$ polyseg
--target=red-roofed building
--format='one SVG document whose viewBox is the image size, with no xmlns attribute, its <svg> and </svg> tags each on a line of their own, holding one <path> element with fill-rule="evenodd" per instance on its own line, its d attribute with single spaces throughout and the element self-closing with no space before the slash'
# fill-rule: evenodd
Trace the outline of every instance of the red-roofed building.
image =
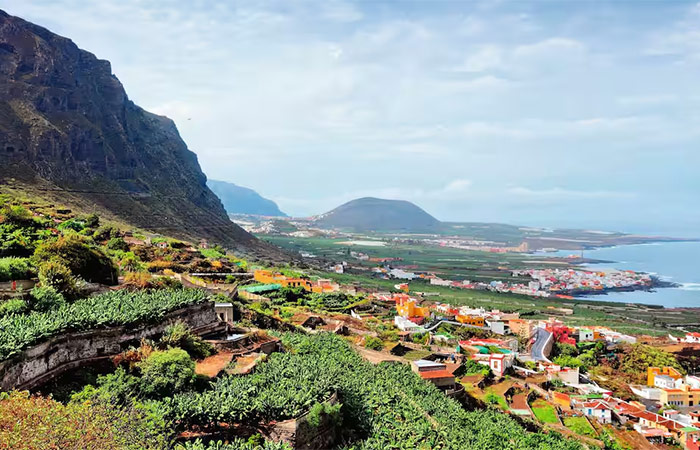
<svg viewBox="0 0 700 450">
<path fill-rule="evenodd" d="M 608 403 L 604 401 L 600 400 L 593 400 L 578 404 L 577 410 L 578 409 L 583 412 L 586 416 L 593 417 L 597 420 L 602 423 L 608 424 L 612 422 L 612 409 Z"/>
</svg>

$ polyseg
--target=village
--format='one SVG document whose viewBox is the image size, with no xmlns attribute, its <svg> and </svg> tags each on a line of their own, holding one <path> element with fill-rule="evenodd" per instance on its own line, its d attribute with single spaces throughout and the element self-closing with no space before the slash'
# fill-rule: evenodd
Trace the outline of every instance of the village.
<svg viewBox="0 0 700 450">
<path fill-rule="evenodd" d="M 587 357 L 604 359 L 621 347 L 637 344 L 640 338 L 601 326 L 568 326 L 560 316 L 535 319 L 521 317 L 519 313 L 464 306 L 454 306 L 412 293 L 408 282 L 396 284 L 390 292 L 362 292 L 351 286 L 344 286 L 329 279 L 312 279 L 306 276 L 292 277 L 270 270 L 256 270 L 253 274 L 254 285 L 239 288 L 239 295 L 266 303 L 266 296 L 281 289 L 298 289 L 314 293 L 340 293 L 366 296 L 365 300 L 341 314 L 314 310 L 294 314 L 288 321 L 313 333 L 329 331 L 344 335 L 372 362 L 399 361 L 411 364 L 413 371 L 451 397 L 464 401 L 475 398 L 512 414 L 533 419 L 548 427 L 567 433 L 580 433 L 592 443 L 609 433 L 637 448 L 658 448 L 654 445 L 677 443 L 684 449 L 700 450 L 700 377 L 684 374 L 677 368 L 666 366 L 648 366 L 638 375 L 645 380 L 640 384 L 630 383 L 622 396 L 592 379 L 580 361 Z M 689 333 L 684 337 L 669 336 L 668 341 L 700 349 L 700 333 Z M 574 358 L 563 354 L 561 349 L 578 349 L 580 357 Z M 280 311 L 272 307 L 273 317 Z"/>
</svg>

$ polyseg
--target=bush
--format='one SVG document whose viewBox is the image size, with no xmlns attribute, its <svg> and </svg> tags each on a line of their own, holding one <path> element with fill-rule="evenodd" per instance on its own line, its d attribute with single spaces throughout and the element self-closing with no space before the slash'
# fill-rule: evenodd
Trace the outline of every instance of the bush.
<svg viewBox="0 0 700 450">
<path fill-rule="evenodd" d="M 106 245 L 108 249 L 113 250 L 118 250 L 126 252 L 129 251 L 129 246 L 123 238 L 119 237 L 114 237 L 116 238 L 111 238 L 107 243 Z"/>
<path fill-rule="evenodd" d="M 0 304 L 0 317 L 9 314 L 21 314 L 27 310 L 27 305 L 25 301 L 20 299 L 10 299 Z"/>
<path fill-rule="evenodd" d="M 98 227 L 100 222 L 99 217 L 98 215 L 93 213 L 85 217 L 83 221 L 86 228 L 96 228 Z"/>
<path fill-rule="evenodd" d="M 141 370 L 141 389 L 146 395 L 157 396 L 170 396 L 174 393 L 181 392 L 187 389 L 192 383 L 195 377 L 195 364 L 186 351 L 178 348 L 172 348 L 167 350 L 154 352 L 145 360 L 137 365 Z"/>
<path fill-rule="evenodd" d="M 202 359 L 213 354 L 214 350 L 213 346 L 198 336 L 194 335 L 190 329 L 182 322 L 176 322 L 175 324 L 167 326 L 159 342 L 159 348 L 165 348 L 178 347 L 186 351 L 193 359 Z"/>
<path fill-rule="evenodd" d="M 64 405 L 50 398 L 33 396 L 26 392 L 13 392 L 3 395 L 0 401 L 0 449 L 83 449 L 164 450 L 169 448 L 168 433 L 161 418 L 158 417 L 158 411 L 143 405 L 127 408 L 100 405 L 89 402 L 77 402 Z"/>
<path fill-rule="evenodd" d="M 364 346 L 369 349 L 372 350 L 380 351 L 384 349 L 383 343 L 378 337 L 370 336 L 366 336 Z"/>
<path fill-rule="evenodd" d="M 119 237 L 119 231 L 117 228 L 110 226 L 106 226 L 102 225 L 93 234 L 92 236 L 94 240 L 99 242 L 106 241 L 113 238 Z"/>
<path fill-rule="evenodd" d="M 35 274 L 28 258 L 7 257 L 5 258 L 0 258 L 0 282 L 32 278 L 31 277 Z"/>
<path fill-rule="evenodd" d="M 69 229 L 78 232 L 82 231 L 85 227 L 84 223 L 77 219 L 69 219 L 59 224 L 57 228 L 61 230 L 67 230 Z"/>
<path fill-rule="evenodd" d="M 34 287 L 31 291 L 31 295 L 33 299 L 32 306 L 32 310 L 43 311 L 49 311 L 58 308 L 66 303 L 64 296 L 60 293 L 51 285 L 47 285 L 45 286 L 40 286 Z"/>
<path fill-rule="evenodd" d="M 93 248 L 88 245 L 78 236 L 65 236 L 54 240 L 43 242 L 36 250 L 33 257 L 35 261 L 40 262 L 55 260 L 60 262 L 69 268 L 72 273 L 88 281 L 112 285 L 117 283 L 118 276 L 117 269 L 111 259 L 98 249 Z"/>
<path fill-rule="evenodd" d="M 61 262 L 57 261 L 48 261 L 39 265 L 39 279 L 42 286 L 51 288 L 57 292 L 71 299 L 77 297 L 78 291 L 77 281 L 67 266 Z"/>
</svg>

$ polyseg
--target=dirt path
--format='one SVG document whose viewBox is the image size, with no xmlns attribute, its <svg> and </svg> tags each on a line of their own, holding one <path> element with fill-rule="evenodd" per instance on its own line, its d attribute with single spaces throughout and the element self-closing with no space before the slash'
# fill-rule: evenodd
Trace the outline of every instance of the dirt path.
<svg viewBox="0 0 700 450">
<path fill-rule="evenodd" d="M 521 393 L 514 395 L 510 406 L 511 406 L 512 409 L 523 410 L 529 410 L 527 402 L 527 394 L 525 393 Z"/>
<path fill-rule="evenodd" d="M 372 350 L 365 348 L 360 346 L 354 345 L 354 349 L 363 357 L 370 362 L 374 364 L 378 364 L 385 361 L 391 361 L 402 362 L 406 361 L 403 358 L 386 353 Z"/>
<path fill-rule="evenodd" d="M 230 363 L 233 357 L 233 352 L 220 352 L 216 354 L 206 358 L 203 360 L 196 363 L 195 368 L 195 373 L 199 375 L 204 375 L 210 377 L 214 377 Z"/>
</svg>

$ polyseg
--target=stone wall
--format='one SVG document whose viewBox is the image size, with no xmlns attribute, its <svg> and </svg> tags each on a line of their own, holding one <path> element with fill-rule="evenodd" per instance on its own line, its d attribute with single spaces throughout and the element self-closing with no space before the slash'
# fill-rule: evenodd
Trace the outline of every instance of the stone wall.
<svg viewBox="0 0 700 450">
<path fill-rule="evenodd" d="M 319 426 L 315 427 L 308 422 L 308 413 L 297 418 L 275 423 L 271 426 L 264 429 L 263 434 L 267 438 L 276 441 L 283 441 L 288 442 L 295 450 L 305 450 L 334 448 L 338 437 L 338 427 L 326 413 L 321 413 Z M 339 402 L 337 394 L 334 394 L 325 401 L 333 406 Z"/>
<path fill-rule="evenodd" d="M 159 336 L 167 326 L 181 320 L 197 333 L 209 332 L 221 325 L 216 315 L 213 302 L 206 302 L 168 313 L 158 324 L 149 323 L 80 332 L 73 332 L 60 335 L 29 348 L 9 360 L 0 363 L 0 390 L 21 389 L 32 389 L 61 374 L 66 371 L 91 362 L 109 358 L 125 350 L 131 346 L 138 346 L 141 339 Z"/>
</svg>

